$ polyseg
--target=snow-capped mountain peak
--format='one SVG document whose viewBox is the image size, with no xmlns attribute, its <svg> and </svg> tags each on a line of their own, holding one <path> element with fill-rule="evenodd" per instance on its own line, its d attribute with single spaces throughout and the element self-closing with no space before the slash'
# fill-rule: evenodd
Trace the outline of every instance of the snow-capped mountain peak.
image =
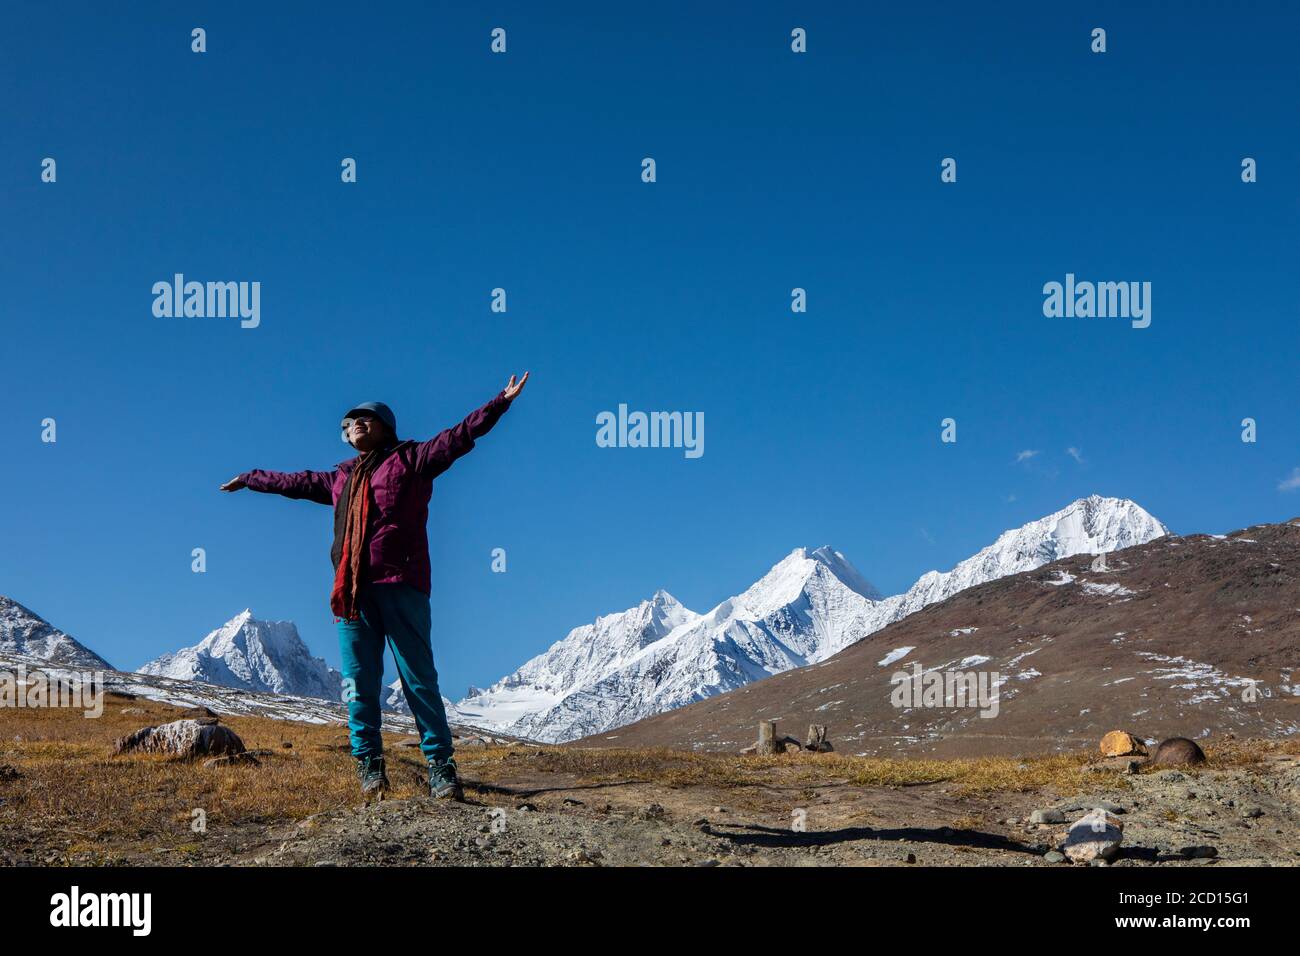
<svg viewBox="0 0 1300 956">
<path fill-rule="evenodd" d="M 10 598 L 0 595 L 0 654 L 37 658 L 66 667 L 90 670 L 111 669 L 111 665 L 101 657 L 27 608 Z"/>
<path fill-rule="evenodd" d="M 194 645 L 162 656 L 141 666 L 137 673 L 187 680 L 195 680 L 224 686 L 276 693 L 336 700 L 340 698 L 340 674 L 312 655 L 292 622 L 274 622 L 257 620 L 250 609 L 246 609 Z"/>
<path fill-rule="evenodd" d="M 645 603 L 654 631 L 665 633 L 684 622 L 693 619 L 697 614 L 684 606 L 672 595 L 662 588 L 656 591 L 649 601 Z"/>
<path fill-rule="evenodd" d="M 788 669 L 824 659 L 858 638 L 873 623 L 875 602 L 860 592 L 877 593 L 841 554 L 826 546 L 815 550 L 796 548 L 744 592 L 722 602 L 703 616 L 681 614 L 681 623 L 655 639 L 639 641 L 634 652 L 612 658 L 599 647 L 600 634 L 574 631 L 566 641 L 580 635 L 581 659 L 600 658 L 604 664 L 591 679 L 572 681 L 566 673 L 541 692 L 529 664 L 493 687 L 510 692 L 508 700 L 490 693 L 457 704 L 468 719 L 483 725 L 505 720 L 517 735 L 550 741 L 565 740 L 617 726 L 646 715 L 673 708 Z M 548 665 L 555 669 L 561 662 L 553 656 Z"/>
<path fill-rule="evenodd" d="M 548 707 L 579 687 L 597 682 L 607 673 L 635 658 L 641 650 L 699 619 L 700 615 L 683 605 L 665 590 L 659 589 L 650 598 L 627 610 L 597 617 L 594 622 L 574 629 L 565 637 L 506 677 L 455 705 L 469 721 L 478 720 L 480 714 L 490 714 L 493 725 L 509 723 Z"/>
<path fill-rule="evenodd" d="M 841 553 L 827 546 L 816 549 L 796 548 L 743 593 L 721 603 L 706 616 L 713 622 L 736 616 L 757 620 L 795 602 L 808 590 L 823 591 L 843 588 L 869 601 L 879 600 L 880 594 Z"/>
<path fill-rule="evenodd" d="M 819 662 L 901 618 L 968 587 L 1080 553 L 1103 553 L 1143 543 L 1168 533 L 1166 527 L 1132 501 L 1095 495 L 1075 501 L 1060 511 L 1001 534 L 995 542 L 946 572 L 929 571 L 904 593 L 884 599 L 841 553 L 827 546 L 811 550 L 797 547 L 742 593 L 725 600 L 701 617 L 661 592 L 639 606 L 578 628 L 519 670 L 456 705 L 468 720 L 534 739 L 557 742 L 601 732 L 725 691 L 782 671 Z"/>
<path fill-rule="evenodd" d="M 974 585 L 1036 568 L 1056 560 L 1078 554 L 1108 553 L 1161 537 L 1170 532 L 1164 525 L 1131 500 L 1094 495 L 1076 500 L 1057 512 L 1005 532 L 992 544 L 961 562 L 948 572 L 931 571 L 922 576 L 903 597 L 904 615 Z"/>
<path fill-rule="evenodd" d="M 822 563 L 840 580 L 852 589 L 869 600 L 880 600 L 883 596 L 874 585 L 858 572 L 843 554 L 826 545 L 819 548 L 809 554 L 810 557 Z"/>
</svg>

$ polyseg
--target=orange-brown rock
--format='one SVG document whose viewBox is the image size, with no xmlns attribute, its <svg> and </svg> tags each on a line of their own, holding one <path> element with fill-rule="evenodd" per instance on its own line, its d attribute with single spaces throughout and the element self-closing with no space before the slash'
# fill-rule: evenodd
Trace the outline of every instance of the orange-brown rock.
<svg viewBox="0 0 1300 956">
<path fill-rule="evenodd" d="M 1100 752 L 1107 757 L 1130 756 L 1144 756 L 1148 753 L 1141 739 L 1132 734 L 1119 730 L 1112 730 L 1103 736 L 1100 743 Z"/>
</svg>

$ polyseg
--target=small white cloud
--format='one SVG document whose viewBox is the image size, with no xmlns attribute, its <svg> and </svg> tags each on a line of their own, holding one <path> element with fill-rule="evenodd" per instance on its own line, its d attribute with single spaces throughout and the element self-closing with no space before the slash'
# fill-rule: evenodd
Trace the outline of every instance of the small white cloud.
<svg viewBox="0 0 1300 956">
<path fill-rule="evenodd" d="M 1006 503 L 1013 503 L 1017 500 L 1017 496 L 1015 494 L 1011 494 L 1006 497 Z"/>
<path fill-rule="evenodd" d="M 1034 458 L 1041 453 L 1037 450 L 1027 450 L 1029 449 L 1020 451 L 1016 456 L 1015 462 L 1018 463 Z"/>
<path fill-rule="evenodd" d="M 1300 466 L 1292 470 L 1291 474 L 1280 482 L 1277 487 L 1278 491 L 1292 491 L 1300 488 Z"/>
<path fill-rule="evenodd" d="M 1066 449 L 1066 453 L 1072 457 L 1078 464 L 1083 464 L 1084 460 L 1080 450 L 1076 447 L 1072 446 Z"/>
<path fill-rule="evenodd" d="M 935 544 L 935 540 L 926 528 L 920 528 L 920 536 L 929 544 Z"/>
</svg>

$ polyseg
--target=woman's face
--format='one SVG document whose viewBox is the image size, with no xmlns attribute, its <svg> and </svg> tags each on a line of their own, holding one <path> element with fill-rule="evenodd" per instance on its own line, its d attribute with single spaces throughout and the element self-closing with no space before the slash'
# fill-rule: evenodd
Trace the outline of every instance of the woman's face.
<svg viewBox="0 0 1300 956">
<path fill-rule="evenodd" d="M 381 446 L 385 437 L 386 426 L 377 418 L 372 415 L 362 412 L 352 419 L 348 431 L 348 439 L 355 449 L 363 454 Z"/>
</svg>

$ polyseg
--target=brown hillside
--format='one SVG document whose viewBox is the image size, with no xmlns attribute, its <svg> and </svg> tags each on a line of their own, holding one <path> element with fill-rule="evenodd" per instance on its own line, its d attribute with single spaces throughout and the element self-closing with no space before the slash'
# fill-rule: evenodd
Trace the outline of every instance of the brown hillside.
<svg viewBox="0 0 1300 956">
<path fill-rule="evenodd" d="M 1094 745 L 1105 732 L 1119 728 L 1148 738 L 1240 736 L 1285 737 L 1300 728 L 1300 522 L 1254 527 L 1225 536 L 1167 537 L 1108 556 L 1109 571 L 1090 571 L 1091 556 L 1078 556 L 969 589 L 879 631 L 823 663 L 780 674 L 732 692 L 576 742 L 572 746 L 737 750 L 753 742 L 760 719 L 778 719 L 778 733 L 803 737 L 809 723 L 829 725 L 829 738 L 840 753 L 865 755 L 922 754 L 934 756 L 1011 755 L 1073 750 Z M 1002 677 L 996 716 L 984 717 L 974 707 L 897 707 L 891 704 L 891 675 L 915 663 L 927 670 L 981 672 Z"/>
</svg>

